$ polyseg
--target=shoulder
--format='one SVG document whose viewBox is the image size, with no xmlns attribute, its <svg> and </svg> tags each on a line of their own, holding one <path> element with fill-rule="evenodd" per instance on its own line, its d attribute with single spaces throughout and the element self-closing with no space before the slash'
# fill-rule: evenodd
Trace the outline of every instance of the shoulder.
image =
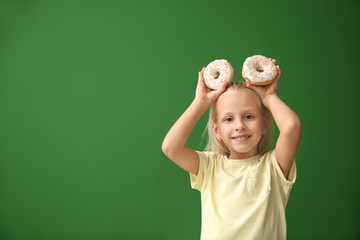
<svg viewBox="0 0 360 240">
<path fill-rule="evenodd" d="M 205 169 L 214 167 L 214 166 L 223 161 L 227 158 L 226 156 L 215 152 L 207 151 L 196 151 L 199 157 L 199 168 Z"/>
<path fill-rule="evenodd" d="M 265 164 L 274 168 L 280 167 L 279 166 L 276 160 L 275 151 L 273 150 L 269 150 L 269 151 L 263 154 L 260 158 L 261 162 L 265 163 Z"/>
<path fill-rule="evenodd" d="M 199 157 L 200 161 L 220 161 L 226 158 L 226 156 L 215 152 L 207 151 L 196 151 Z"/>
<path fill-rule="evenodd" d="M 192 188 L 196 189 L 200 191 L 201 191 L 202 188 L 204 183 L 208 177 L 216 168 L 217 163 L 220 163 L 221 161 L 225 156 L 214 152 L 204 151 L 205 152 L 200 151 L 196 151 L 199 157 L 199 167 L 197 175 L 190 173 L 191 184 Z"/>
<path fill-rule="evenodd" d="M 263 159 L 267 159 L 268 160 L 274 157 L 274 150 L 270 150 L 268 151 L 262 155 L 261 156 L 260 158 Z"/>
<path fill-rule="evenodd" d="M 283 172 L 276 158 L 275 152 L 276 151 L 272 150 L 265 153 L 265 154 L 261 156 L 261 159 L 270 167 L 272 174 L 273 174 L 279 179 L 281 183 L 287 185 L 291 185 L 295 182 L 296 176 L 296 167 L 295 160 L 293 163 L 290 170 L 288 177 L 284 176 Z"/>
</svg>

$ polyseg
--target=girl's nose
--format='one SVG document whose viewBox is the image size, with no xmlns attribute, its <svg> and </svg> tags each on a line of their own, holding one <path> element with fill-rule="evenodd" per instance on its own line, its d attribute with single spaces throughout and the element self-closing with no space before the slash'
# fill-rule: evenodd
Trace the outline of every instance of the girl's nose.
<svg viewBox="0 0 360 240">
<path fill-rule="evenodd" d="M 238 131 L 244 130 L 246 127 L 242 120 L 238 120 L 237 122 L 236 120 L 235 130 Z"/>
</svg>

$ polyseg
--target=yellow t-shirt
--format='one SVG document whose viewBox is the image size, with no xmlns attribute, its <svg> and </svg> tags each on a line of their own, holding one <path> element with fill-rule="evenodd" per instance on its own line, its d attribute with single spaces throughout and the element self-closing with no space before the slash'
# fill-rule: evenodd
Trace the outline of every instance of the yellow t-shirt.
<svg viewBox="0 0 360 240">
<path fill-rule="evenodd" d="M 291 188 L 296 178 L 296 169 L 295 162 L 292 166 L 287 180 L 284 176 L 275 158 L 274 151 L 270 151 L 262 156 L 259 155 L 246 159 L 237 160 L 229 159 L 225 156 L 211 152 L 198 152 L 200 160 L 198 175 L 190 174 L 191 186 L 201 192 L 202 219 L 201 232 L 201 240 L 253 240 L 257 239 L 262 240 L 266 240 L 270 239 L 279 240 L 286 239 L 286 227 L 285 210 Z"/>
</svg>

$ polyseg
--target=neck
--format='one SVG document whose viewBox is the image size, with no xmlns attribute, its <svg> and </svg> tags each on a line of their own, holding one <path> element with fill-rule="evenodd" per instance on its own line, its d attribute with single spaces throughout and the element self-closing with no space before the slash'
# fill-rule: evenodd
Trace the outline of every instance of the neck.
<svg viewBox="0 0 360 240">
<path fill-rule="evenodd" d="M 228 158 L 231 159 L 240 159 L 238 160 L 250 158 L 255 156 L 259 154 L 258 153 L 257 149 L 255 149 L 253 150 L 245 153 L 231 152 L 230 153 L 230 154 Z"/>
</svg>

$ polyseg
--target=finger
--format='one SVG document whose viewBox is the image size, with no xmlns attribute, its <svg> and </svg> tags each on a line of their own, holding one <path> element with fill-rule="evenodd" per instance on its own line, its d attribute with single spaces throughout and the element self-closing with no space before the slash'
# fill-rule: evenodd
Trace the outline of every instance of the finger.
<svg viewBox="0 0 360 240">
<path fill-rule="evenodd" d="M 276 78 L 275 82 L 277 83 L 280 78 L 281 74 L 281 70 L 279 65 L 276 66 L 277 72 Z"/>
<path fill-rule="evenodd" d="M 276 59 L 273 59 L 272 62 L 276 65 L 278 65 Z"/>
<path fill-rule="evenodd" d="M 199 82 L 203 82 L 203 75 L 204 69 L 203 67 L 202 71 L 199 72 L 198 80 Z"/>
<path fill-rule="evenodd" d="M 227 88 L 228 84 L 228 82 L 223 82 L 221 86 L 220 85 L 220 90 L 225 90 Z"/>
<path fill-rule="evenodd" d="M 200 89 L 205 89 L 206 86 L 204 81 L 203 76 L 201 72 L 199 72 L 198 79 L 197 88 Z"/>
<path fill-rule="evenodd" d="M 250 80 L 248 78 L 244 77 L 244 79 L 246 82 L 247 83 L 251 84 Z"/>
<path fill-rule="evenodd" d="M 198 74 L 198 83 L 202 82 L 202 75 L 200 71 Z"/>
<path fill-rule="evenodd" d="M 255 91 L 256 91 L 256 85 L 252 84 L 250 80 L 248 79 L 246 79 L 246 87 L 247 87 Z"/>
<path fill-rule="evenodd" d="M 279 65 L 276 66 L 278 73 L 279 78 L 281 75 L 281 69 Z"/>
<path fill-rule="evenodd" d="M 219 88 L 215 90 L 216 97 L 218 97 L 226 90 L 227 86 L 227 82 L 224 82 Z"/>
<path fill-rule="evenodd" d="M 245 78 L 246 82 L 246 87 L 251 88 L 252 88 L 252 85 L 249 79 Z"/>
</svg>

